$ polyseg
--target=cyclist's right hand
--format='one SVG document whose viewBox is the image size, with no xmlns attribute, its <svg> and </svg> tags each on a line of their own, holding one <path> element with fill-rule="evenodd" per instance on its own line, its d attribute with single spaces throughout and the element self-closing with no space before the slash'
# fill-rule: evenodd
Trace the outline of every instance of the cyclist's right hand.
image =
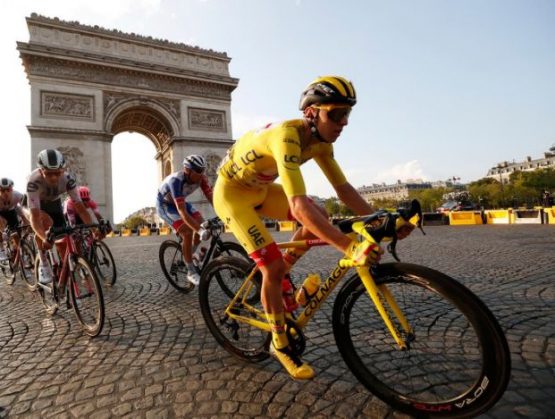
<svg viewBox="0 0 555 419">
<path fill-rule="evenodd" d="M 362 242 L 352 241 L 345 252 L 345 255 L 349 258 L 354 262 L 356 266 L 364 266 L 370 264 L 375 264 L 379 262 L 381 256 L 384 252 L 378 244 L 370 242 L 366 240 Z"/>
</svg>

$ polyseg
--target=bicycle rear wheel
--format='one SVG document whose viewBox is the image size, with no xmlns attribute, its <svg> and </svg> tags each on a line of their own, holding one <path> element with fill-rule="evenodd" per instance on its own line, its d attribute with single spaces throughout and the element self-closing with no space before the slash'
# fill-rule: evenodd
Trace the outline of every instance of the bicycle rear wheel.
<svg viewBox="0 0 555 419">
<path fill-rule="evenodd" d="M 232 257 L 221 257 L 211 261 L 202 272 L 199 288 L 199 300 L 202 314 L 208 328 L 217 341 L 229 352 L 235 356 L 245 360 L 257 362 L 264 360 L 269 356 L 268 351 L 271 335 L 267 332 L 229 318 L 224 312 L 232 299 L 229 295 L 229 290 L 237 291 L 252 268 L 252 264 L 245 259 Z M 259 296 L 261 279 L 257 278 L 257 284 L 250 293 L 259 295 L 255 296 L 248 295 L 248 301 L 258 309 L 262 310 Z M 235 314 L 247 317 L 255 316 L 239 301 L 233 308 Z"/>
<path fill-rule="evenodd" d="M 242 246 L 237 243 L 233 242 L 220 242 L 215 246 L 217 246 L 214 252 L 214 259 L 222 256 L 233 257 L 246 260 L 252 263 L 252 261 L 249 257 L 247 252 Z M 238 287 L 242 283 L 235 284 L 237 288 L 231 289 L 227 288 L 234 283 L 227 283 L 217 278 L 222 289 L 227 294 L 230 299 L 234 297 L 235 293 L 238 291 Z M 250 296 L 248 300 L 249 304 L 253 304 L 255 300 L 260 298 L 260 293 L 253 293 L 251 297 Z"/>
<path fill-rule="evenodd" d="M 187 278 L 188 269 L 183 259 L 182 250 L 180 244 L 171 240 L 167 240 L 162 243 L 159 250 L 159 259 L 162 270 L 166 278 L 174 288 L 183 293 L 188 293 L 194 289 L 194 284 L 188 281 Z"/>
<path fill-rule="evenodd" d="M 102 241 L 95 241 L 93 244 L 93 249 L 94 253 L 93 257 L 95 270 L 100 281 L 107 286 L 112 286 L 115 284 L 117 277 L 117 271 L 113 256 L 108 246 Z"/>
<path fill-rule="evenodd" d="M 6 260 L 0 262 L 0 270 L 6 281 L 8 285 L 12 285 L 14 283 L 15 279 L 15 272 L 13 268 L 11 260 L 6 259 Z"/>
<path fill-rule="evenodd" d="M 339 292 L 333 309 L 333 329 L 337 345 L 344 360 L 353 373 L 370 391 L 396 409 L 415 416 L 473 417 L 492 407 L 505 391 L 510 375 L 510 354 L 506 339 L 496 319 L 482 301 L 469 290 L 453 279 L 437 271 L 413 264 L 395 263 L 379 265 L 375 275 L 376 283 L 386 285 L 413 329 L 413 336 L 404 336 L 410 347 L 404 351 L 399 350 L 358 276 L 351 277 Z"/>
<path fill-rule="evenodd" d="M 70 276 L 70 296 L 73 308 L 78 321 L 86 334 L 93 337 L 99 335 L 103 327 L 105 314 L 104 309 L 104 300 L 100 283 L 89 263 L 83 257 L 78 257 L 75 264 L 75 268 Z"/>
<path fill-rule="evenodd" d="M 234 242 L 230 242 L 218 241 L 214 253 L 214 258 L 222 256 L 230 256 L 242 258 L 249 260 L 249 257 L 245 249 L 239 244 Z"/>
<path fill-rule="evenodd" d="M 36 278 L 34 274 L 34 253 L 30 245 L 24 241 L 20 241 L 19 258 L 19 271 L 22 278 L 25 282 L 28 288 L 32 291 L 36 290 L 37 286 L 37 282 Z"/>
</svg>

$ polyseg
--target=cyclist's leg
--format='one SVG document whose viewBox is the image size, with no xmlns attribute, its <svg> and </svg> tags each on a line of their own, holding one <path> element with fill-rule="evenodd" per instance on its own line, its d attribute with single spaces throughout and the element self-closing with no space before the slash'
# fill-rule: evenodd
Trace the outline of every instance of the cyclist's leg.
<svg viewBox="0 0 555 419">
<path fill-rule="evenodd" d="M 270 218 L 285 220 L 296 221 L 291 213 L 289 207 L 289 203 L 281 185 L 277 184 L 271 184 L 268 190 L 266 201 L 267 205 L 263 204 L 257 209 L 260 214 Z M 285 251 L 283 258 L 287 267 L 287 271 L 305 254 L 308 249 L 294 248 L 290 248 Z M 310 231 L 306 227 L 302 226 L 294 232 L 291 240 L 304 240 L 318 238 Z M 314 204 L 314 209 L 320 212 L 327 218 L 329 217 L 325 209 L 315 204 L 310 200 Z"/>
<path fill-rule="evenodd" d="M 187 204 L 190 205 L 191 211 L 190 213 L 193 218 L 201 225 L 204 220 L 200 212 L 194 208 L 191 204 Z M 200 237 L 198 233 L 197 232 L 193 232 L 192 243 L 192 253 L 193 255 L 196 251 L 200 242 Z"/>
<path fill-rule="evenodd" d="M 249 190 L 218 179 L 214 191 L 214 207 L 217 214 L 226 224 L 260 269 L 263 277 L 261 293 L 261 301 L 272 329 L 272 352 L 293 377 L 303 379 L 312 378 L 314 373 L 311 367 L 301 361 L 299 357 L 291 351 L 285 329 L 285 316 L 282 298 L 282 282 L 286 269 L 282 256 L 274 240 L 264 225 L 257 211 L 267 200 L 267 188 L 255 190 Z M 267 204 L 274 206 L 273 202 Z"/>
<path fill-rule="evenodd" d="M 52 272 L 46 256 L 46 249 L 42 240 L 36 233 L 34 237 L 37 253 L 40 261 L 39 266 L 39 270 L 38 274 L 40 282 L 44 284 L 51 282 L 52 278 Z M 53 224 L 53 220 L 47 213 L 42 210 L 39 210 L 40 216 L 39 223 L 41 223 L 44 230 L 48 230 Z M 26 207 L 24 210 L 29 221 L 31 218 L 30 210 Z"/>
<path fill-rule="evenodd" d="M 4 250 L 4 243 L 3 236 L 4 236 L 3 232 L 7 225 L 7 221 L 4 217 L 4 212 L 1 212 L 0 215 L 0 261 L 6 260 L 7 256 Z"/>
<path fill-rule="evenodd" d="M 62 204 L 61 199 L 57 199 L 57 200 L 50 202 L 45 203 L 41 201 L 41 207 L 44 211 L 51 219 L 53 223 L 52 226 L 55 227 L 67 227 L 66 219 L 63 213 L 63 208 Z M 56 242 L 56 247 L 61 258 L 65 256 L 66 246 L 65 241 L 60 240 L 62 241 Z"/>
</svg>

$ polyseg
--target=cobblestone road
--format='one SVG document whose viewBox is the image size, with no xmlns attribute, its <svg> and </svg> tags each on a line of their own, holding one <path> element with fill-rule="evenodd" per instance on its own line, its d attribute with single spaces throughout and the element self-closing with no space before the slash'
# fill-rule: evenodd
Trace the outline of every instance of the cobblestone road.
<svg viewBox="0 0 555 419">
<path fill-rule="evenodd" d="M 318 376 L 310 382 L 291 381 L 272 359 L 255 365 L 239 361 L 219 347 L 207 330 L 199 311 L 196 293 L 182 295 L 175 291 L 162 276 L 158 261 L 158 246 L 166 237 L 107 238 L 117 262 L 119 277 L 115 286 L 105 291 L 107 318 L 102 335 L 92 340 L 82 334 L 71 311 L 61 310 L 54 317 L 48 317 L 36 296 L 28 291 L 19 278 L 12 287 L 0 280 L 0 417 L 142 417 L 151 418 L 205 416 L 216 417 L 387 417 L 392 411 L 362 387 L 345 366 L 335 347 L 331 325 L 331 302 L 327 303 L 307 330 L 308 346 L 305 358 L 317 369 Z M 457 278 L 480 296 L 497 316 L 509 340 L 513 366 L 511 381 L 505 395 L 484 418 L 548 418 L 555 410 L 555 230 L 552 226 L 523 225 L 515 226 L 428 227 L 426 237 L 416 232 L 399 245 L 399 254 L 404 261 L 427 265 Z M 308 272 L 309 263 L 322 271 L 333 264 L 337 254 L 329 247 L 312 250 L 298 267 L 297 272 Z M 287 236 L 281 232 L 276 238 L 283 241 Z"/>
</svg>

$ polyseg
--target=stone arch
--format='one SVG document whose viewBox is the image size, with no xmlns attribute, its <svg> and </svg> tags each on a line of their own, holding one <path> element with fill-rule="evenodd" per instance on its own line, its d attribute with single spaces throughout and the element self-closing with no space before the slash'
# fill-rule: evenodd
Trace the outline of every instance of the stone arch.
<svg viewBox="0 0 555 419">
<path fill-rule="evenodd" d="M 107 98 L 108 103 L 113 102 L 107 107 L 104 125 L 105 131 L 115 135 L 121 132 L 128 131 L 135 131 L 144 135 L 152 141 L 156 148 L 157 152 L 161 152 L 171 139 L 179 135 L 180 131 L 179 122 L 175 114 L 171 114 L 165 107 L 156 100 L 146 98 L 135 98 L 131 97 L 116 101 L 112 95 Z"/>
<path fill-rule="evenodd" d="M 229 74 L 229 58 L 225 52 L 218 52 L 184 44 L 92 26 L 32 14 L 26 18 L 30 36 L 29 43 L 18 42 L 17 46 L 31 87 L 31 123 L 28 127 L 31 138 L 31 162 L 42 148 L 59 148 L 70 157 L 72 169 L 80 180 L 87 183 L 105 216 L 113 220 L 111 143 L 115 134 L 125 131 L 136 131 L 148 137 L 155 145 L 159 179 L 179 168 L 185 155 L 200 154 L 209 157 L 209 177 L 214 180 L 217 165 L 233 141 L 231 137 L 231 93 L 239 82 Z M 211 210 L 202 196 L 191 196 L 191 201 L 206 215 L 211 215 Z"/>
</svg>

